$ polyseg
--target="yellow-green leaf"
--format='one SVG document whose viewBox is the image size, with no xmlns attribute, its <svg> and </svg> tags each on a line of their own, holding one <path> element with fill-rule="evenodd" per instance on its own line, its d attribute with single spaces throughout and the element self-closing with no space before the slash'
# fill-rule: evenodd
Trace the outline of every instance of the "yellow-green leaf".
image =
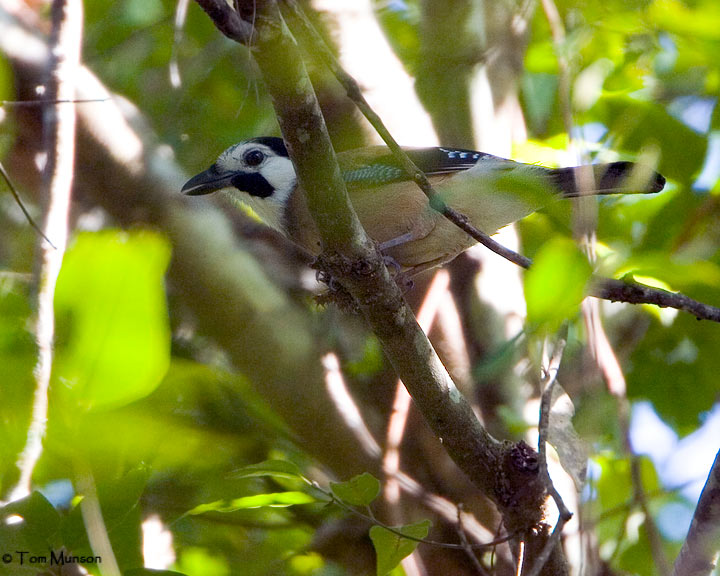
<svg viewBox="0 0 720 576">
<path fill-rule="evenodd" d="M 317 499 L 307 493 L 298 491 L 285 491 L 287 492 L 268 493 L 252 495 L 229 500 L 222 500 L 200 505 L 189 511 L 188 514 L 195 515 L 211 512 L 233 512 L 238 510 L 262 508 L 278 508 L 287 507 L 295 505 L 315 503 Z"/>
<path fill-rule="evenodd" d="M 170 247 L 165 238 L 155 233 L 144 231 L 128 232 L 110 230 L 97 233 L 82 233 L 77 236 L 65 255 L 54 295 L 57 327 L 56 355 L 53 371 L 54 388 L 61 392 L 61 396 L 73 408 L 80 406 L 86 409 L 116 407 L 144 397 L 155 389 L 168 369 L 170 354 L 170 334 L 164 287 L 164 274 L 170 258 Z"/>
<path fill-rule="evenodd" d="M 373 526 L 370 530 L 370 537 L 377 553 L 377 576 L 384 576 L 393 570 L 400 562 L 404 558 L 411 554 L 420 543 L 416 540 L 411 540 L 403 537 L 380 526 Z M 432 523 L 427 519 L 416 523 L 392 528 L 415 539 L 426 538 Z"/>
<path fill-rule="evenodd" d="M 545 244 L 536 255 L 532 266 L 525 276 L 525 294 L 527 305 L 528 320 L 533 324 L 553 331 L 566 319 L 575 315 L 585 294 L 585 287 L 592 271 L 588 261 L 573 241 L 567 238 L 557 237 Z"/>
<path fill-rule="evenodd" d="M 333 494 L 339 499 L 348 504 L 358 506 L 367 506 L 377 497 L 380 491 L 380 484 L 378 480 L 367 472 L 356 476 L 348 481 L 340 483 L 330 483 L 330 487 Z"/>
</svg>

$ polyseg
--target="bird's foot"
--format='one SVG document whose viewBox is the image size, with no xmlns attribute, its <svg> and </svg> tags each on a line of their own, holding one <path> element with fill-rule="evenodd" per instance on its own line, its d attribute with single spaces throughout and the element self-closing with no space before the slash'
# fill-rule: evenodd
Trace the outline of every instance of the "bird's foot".
<svg viewBox="0 0 720 576">
<path fill-rule="evenodd" d="M 402 267 L 392 256 L 383 253 L 383 261 L 387 268 L 391 276 L 401 290 L 404 295 L 406 293 L 414 287 L 414 283 L 407 271 L 404 271 Z"/>
<path fill-rule="evenodd" d="M 327 286 L 327 290 L 316 295 L 315 300 L 318 305 L 323 306 L 330 304 L 334 304 L 340 307 L 341 310 L 352 313 L 359 313 L 359 309 L 351 294 L 347 290 L 335 277 L 331 271 L 332 266 L 323 255 L 319 255 L 311 265 L 316 271 L 316 281 Z"/>
</svg>

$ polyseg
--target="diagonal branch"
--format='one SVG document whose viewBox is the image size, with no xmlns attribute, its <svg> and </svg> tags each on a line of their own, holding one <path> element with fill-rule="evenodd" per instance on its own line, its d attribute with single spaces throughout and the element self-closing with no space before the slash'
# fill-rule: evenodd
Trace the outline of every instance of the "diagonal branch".
<svg viewBox="0 0 720 576">
<path fill-rule="evenodd" d="M 308 206 L 322 238 L 322 265 L 353 297 L 358 307 L 382 344 L 384 352 L 405 385 L 422 415 L 455 463 L 483 493 L 493 500 L 502 514 L 506 531 L 524 534 L 526 547 L 532 555 L 547 543 L 548 529 L 543 523 L 545 488 L 539 478 L 535 451 L 523 442 L 514 445 L 497 442 L 481 425 L 470 406 L 457 389 L 388 273 L 380 255 L 360 225 L 349 201 L 321 113 L 296 43 L 284 23 L 275 0 L 249 0 L 239 5 L 240 13 L 251 13 L 255 26 L 251 50 L 263 77 L 298 176 L 299 185 L 305 192 Z M 557 546 L 551 559 L 544 568 L 543 574 L 565 574 L 567 569 L 561 547 Z"/>
<path fill-rule="evenodd" d="M 674 565 L 673 576 L 709 576 L 716 564 L 720 550 L 720 452 L 718 452 L 711 468 L 709 475 L 698 502 L 688 534 Z"/>
<path fill-rule="evenodd" d="M 348 199 L 321 113 L 305 71 L 296 43 L 285 26 L 276 3 L 269 0 L 254 3 L 256 10 L 252 51 L 270 93 L 284 137 L 297 168 L 298 177 L 323 240 L 323 263 L 337 280 L 350 292 L 373 329 L 383 343 L 385 352 L 428 422 L 461 468 L 488 494 L 493 495 L 494 469 L 502 458 L 502 447 L 480 425 L 470 407 L 456 388 L 404 300 L 398 287 L 391 278 L 373 244 L 362 229 Z"/>
</svg>

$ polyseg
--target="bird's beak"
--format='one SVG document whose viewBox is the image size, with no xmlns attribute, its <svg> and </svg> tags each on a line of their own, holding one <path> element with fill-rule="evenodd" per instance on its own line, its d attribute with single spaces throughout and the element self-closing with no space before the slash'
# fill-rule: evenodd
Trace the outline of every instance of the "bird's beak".
<svg viewBox="0 0 720 576">
<path fill-rule="evenodd" d="M 181 190 L 183 194 L 191 196 L 196 196 L 208 194 L 215 192 L 231 185 L 232 174 L 218 174 L 217 169 L 212 168 L 200 173 L 193 177 L 184 184 Z"/>
</svg>

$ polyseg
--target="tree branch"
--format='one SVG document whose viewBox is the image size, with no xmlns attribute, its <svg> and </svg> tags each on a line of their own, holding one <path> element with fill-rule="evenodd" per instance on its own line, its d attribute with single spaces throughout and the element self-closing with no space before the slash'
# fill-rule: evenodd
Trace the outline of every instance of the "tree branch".
<svg viewBox="0 0 720 576">
<path fill-rule="evenodd" d="M 708 576 L 715 567 L 720 549 L 720 453 L 718 451 L 697 505 L 693 519 L 686 539 L 674 565 L 673 576 Z"/>
<path fill-rule="evenodd" d="M 596 297 L 611 301 L 623 302 L 635 304 L 652 304 L 662 307 L 672 308 L 688 312 L 700 320 L 709 320 L 720 323 L 720 308 L 699 302 L 681 293 L 674 293 L 632 282 L 608 278 L 596 277 L 589 289 L 589 294 Z"/>
<path fill-rule="evenodd" d="M 321 259 L 325 269 L 348 290 L 383 345 L 384 352 L 407 388 L 423 416 L 455 462 L 481 490 L 495 502 L 503 514 L 507 531 L 530 531 L 531 526 L 540 526 L 543 515 L 544 486 L 538 481 L 535 452 L 526 445 L 506 446 L 491 437 L 480 424 L 472 410 L 455 386 L 385 268 L 382 259 L 360 226 L 349 203 L 324 123 L 295 41 L 285 26 L 275 0 L 252 2 L 255 30 L 251 49 L 267 85 L 283 134 L 296 167 L 300 184 L 307 194 L 307 201 L 322 237 L 324 252 Z"/>
<path fill-rule="evenodd" d="M 275 1 L 255 2 L 255 32 L 252 50 L 273 101 L 280 125 L 297 169 L 299 180 L 307 195 L 308 204 L 322 236 L 324 253 L 321 259 L 333 275 L 352 295 L 373 329 L 383 343 L 385 352 L 428 421 L 462 469 L 489 494 L 493 494 L 493 466 L 498 464 L 502 454 L 499 443 L 486 433 L 453 383 L 403 299 L 398 287 L 390 277 L 372 242 L 363 231 L 348 199 L 321 114 L 305 71 L 296 43 L 285 26 Z"/>
<path fill-rule="evenodd" d="M 248 44 L 250 43 L 253 31 L 253 25 L 241 19 L 238 13 L 230 9 L 225 0 L 196 0 L 198 5 L 203 9 L 214 23 L 217 28 L 221 32 L 227 37 L 239 43 Z"/>
</svg>

